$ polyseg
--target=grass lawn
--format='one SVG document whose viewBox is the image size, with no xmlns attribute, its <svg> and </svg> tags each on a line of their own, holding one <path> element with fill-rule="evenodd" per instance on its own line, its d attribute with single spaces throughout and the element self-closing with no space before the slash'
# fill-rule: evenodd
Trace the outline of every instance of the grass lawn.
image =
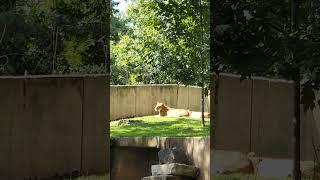
<svg viewBox="0 0 320 180">
<path fill-rule="evenodd" d="M 111 137 L 119 137 L 124 136 L 128 137 L 137 136 L 158 136 L 175 137 L 180 136 L 178 137 L 195 136 L 209 136 L 210 128 L 210 122 L 207 118 L 205 122 L 206 127 L 201 127 L 200 119 L 183 118 L 181 117 L 177 118 L 169 117 L 146 116 L 144 117 L 128 118 L 134 120 L 141 120 L 144 122 L 135 124 L 118 126 L 118 121 L 113 121 L 110 123 Z"/>
</svg>

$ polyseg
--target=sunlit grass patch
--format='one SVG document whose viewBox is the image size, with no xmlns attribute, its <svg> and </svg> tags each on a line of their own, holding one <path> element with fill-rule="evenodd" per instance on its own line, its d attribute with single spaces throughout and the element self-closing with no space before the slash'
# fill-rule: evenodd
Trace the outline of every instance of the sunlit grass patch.
<svg viewBox="0 0 320 180">
<path fill-rule="evenodd" d="M 118 137 L 125 136 L 129 137 L 138 136 L 164 136 L 173 137 L 180 136 L 178 137 L 195 136 L 209 136 L 210 128 L 210 123 L 209 119 L 205 119 L 205 127 L 201 126 L 201 119 L 196 119 L 181 117 L 176 118 L 174 117 L 166 117 L 148 116 L 143 117 L 130 118 L 128 119 L 135 120 L 141 120 L 144 122 L 135 124 L 118 126 L 118 121 L 113 121 L 110 123 L 111 135 L 113 137 Z"/>
</svg>

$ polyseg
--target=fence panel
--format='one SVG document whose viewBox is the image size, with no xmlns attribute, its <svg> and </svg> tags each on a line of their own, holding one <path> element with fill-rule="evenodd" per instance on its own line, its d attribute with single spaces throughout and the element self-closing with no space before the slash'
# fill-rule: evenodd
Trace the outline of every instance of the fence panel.
<svg viewBox="0 0 320 180">
<path fill-rule="evenodd" d="M 218 105 L 219 107 L 217 111 L 218 115 L 217 119 L 214 120 L 215 126 L 215 148 L 221 150 L 237 150 L 247 152 L 250 150 L 250 134 L 251 112 L 251 100 L 252 80 L 246 80 L 240 81 L 240 77 L 238 76 L 221 75 L 219 82 L 219 90 Z"/>
</svg>

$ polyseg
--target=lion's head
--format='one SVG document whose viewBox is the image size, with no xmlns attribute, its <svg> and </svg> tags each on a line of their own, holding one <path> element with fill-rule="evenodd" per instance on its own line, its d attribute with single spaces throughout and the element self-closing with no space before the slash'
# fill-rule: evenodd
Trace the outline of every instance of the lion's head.
<svg viewBox="0 0 320 180">
<path fill-rule="evenodd" d="M 164 108 L 165 108 L 165 107 L 164 103 L 157 102 L 157 103 L 154 109 L 155 111 L 159 111 Z"/>
</svg>

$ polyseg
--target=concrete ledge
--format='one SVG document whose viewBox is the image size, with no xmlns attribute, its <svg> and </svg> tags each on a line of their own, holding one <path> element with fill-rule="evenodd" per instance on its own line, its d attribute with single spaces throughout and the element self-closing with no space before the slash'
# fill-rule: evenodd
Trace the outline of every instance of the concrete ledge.
<svg viewBox="0 0 320 180">
<path fill-rule="evenodd" d="M 116 138 L 116 146 L 125 147 L 142 147 L 157 148 L 159 143 L 159 138 L 157 137 L 119 137 L 121 138 Z"/>
<path fill-rule="evenodd" d="M 167 147 L 183 145 L 188 142 L 193 140 L 210 139 L 210 137 L 209 136 L 203 137 L 167 137 L 149 136 L 145 136 L 143 137 L 119 137 L 115 138 L 116 142 L 116 146 L 123 147 L 130 147 L 157 148 L 167 148 Z"/>
<path fill-rule="evenodd" d="M 199 173 L 199 169 L 197 167 L 189 165 L 182 164 L 176 163 L 172 163 L 170 164 L 154 165 L 153 164 L 151 168 L 152 174 L 153 176 L 162 175 L 173 175 L 187 177 L 193 178 L 197 177 Z"/>
</svg>

